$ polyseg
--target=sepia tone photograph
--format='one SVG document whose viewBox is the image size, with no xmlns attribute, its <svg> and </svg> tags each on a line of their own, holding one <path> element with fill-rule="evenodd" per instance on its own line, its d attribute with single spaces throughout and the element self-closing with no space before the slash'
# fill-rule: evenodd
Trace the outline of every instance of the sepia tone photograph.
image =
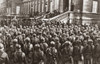
<svg viewBox="0 0 100 64">
<path fill-rule="evenodd" d="M 0 0 L 0 64 L 100 64 L 100 0 Z"/>
</svg>

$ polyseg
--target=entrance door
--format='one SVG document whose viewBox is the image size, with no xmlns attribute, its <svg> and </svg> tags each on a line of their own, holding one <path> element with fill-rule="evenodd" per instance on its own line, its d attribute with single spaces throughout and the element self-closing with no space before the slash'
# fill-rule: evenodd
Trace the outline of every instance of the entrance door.
<svg viewBox="0 0 100 64">
<path fill-rule="evenodd" d="M 69 4 L 69 0 L 63 0 L 63 9 L 65 11 L 63 12 L 68 11 Z"/>
</svg>

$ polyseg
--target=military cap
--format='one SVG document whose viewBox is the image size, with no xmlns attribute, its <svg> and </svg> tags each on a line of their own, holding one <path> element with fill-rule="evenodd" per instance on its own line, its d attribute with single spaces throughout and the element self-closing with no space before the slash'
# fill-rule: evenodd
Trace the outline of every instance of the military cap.
<svg viewBox="0 0 100 64">
<path fill-rule="evenodd" d="M 30 38 L 28 37 L 26 37 L 25 40 L 26 41 L 30 42 Z"/>
<path fill-rule="evenodd" d="M 4 46 L 1 42 L 0 45 L 0 49 L 4 49 Z"/>
<path fill-rule="evenodd" d="M 69 41 L 67 41 L 62 45 L 71 45 L 73 44 Z"/>
<path fill-rule="evenodd" d="M 0 37 L 2 37 L 2 33 L 0 33 Z"/>
<path fill-rule="evenodd" d="M 45 38 L 43 37 L 41 37 L 41 41 L 45 41 Z"/>
<path fill-rule="evenodd" d="M 49 43 L 54 46 L 56 44 L 54 43 L 56 42 L 52 41 Z"/>
<path fill-rule="evenodd" d="M 45 47 L 48 47 L 48 44 L 47 43 L 43 43 Z"/>
<path fill-rule="evenodd" d="M 35 44 L 36 49 L 37 48 L 40 48 L 40 45 L 39 44 Z"/>
<path fill-rule="evenodd" d="M 87 39 L 89 40 L 87 41 L 92 43 L 94 41 L 91 39 Z"/>
<path fill-rule="evenodd" d="M 18 42 L 18 39 L 15 39 L 11 42 L 16 43 Z"/>
<path fill-rule="evenodd" d="M 36 34 L 33 34 L 33 37 L 36 37 Z"/>
<path fill-rule="evenodd" d="M 54 39 L 57 41 L 59 41 L 59 38 L 57 37 Z"/>
<path fill-rule="evenodd" d="M 97 38 L 98 42 L 100 39 L 100 38 Z"/>
<path fill-rule="evenodd" d="M 6 34 L 8 37 L 12 35 L 8 33 Z"/>
<path fill-rule="evenodd" d="M 16 43 L 16 48 L 19 49 L 21 49 L 21 45 L 17 44 Z"/>
</svg>

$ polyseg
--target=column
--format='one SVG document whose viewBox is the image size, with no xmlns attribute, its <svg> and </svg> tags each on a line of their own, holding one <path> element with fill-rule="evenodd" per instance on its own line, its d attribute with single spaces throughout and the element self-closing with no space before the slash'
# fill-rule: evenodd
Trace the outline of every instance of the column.
<svg viewBox="0 0 100 64">
<path fill-rule="evenodd" d="M 40 0 L 40 12 L 42 12 L 42 0 Z"/>
<path fill-rule="evenodd" d="M 37 12 L 37 0 L 35 0 L 35 12 Z"/>
<path fill-rule="evenodd" d="M 59 4 L 59 0 L 55 0 L 55 10 L 58 10 Z"/>
<path fill-rule="evenodd" d="M 22 2 L 21 12 L 23 16 L 23 14 L 24 4 Z"/>
<path fill-rule="evenodd" d="M 32 14 L 32 1 L 29 2 L 30 6 L 30 12 L 28 13 Z"/>
<path fill-rule="evenodd" d="M 44 12 L 44 0 L 42 0 L 42 12 Z"/>
<path fill-rule="evenodd" d="M 46 0 L 44 0 L 44 13 L 46 13 Z"/>
<path fill-rule="evenodd" d="M 23 2 L 22 10 L 22 14 L 24 14 L 24 8 L 25 10 L 24 4 Z"/>
<path fill-rule="evenodd" d="M 25 2 L 24 4 L 24 8 L 23 11 L 25 15 L 25 11 L 26 7 L 25 6 Z"/>
<path fill-rule="evenodd" d="M 46 13 L 48 10 L 48 0 L 46 0 L 45 5 L 46 9 Z"/>
<path fill-rule="evenodd" d="M 38 11 L 40 14 L 40 0 L 38 0 Z"/>
<path fill-rule="evenodd" d="M 34 12 L 34 1 L 32 1 L 32 15 Z"/>
<path fill-rule="evenodd" d="M 51 0 L 48 0 L 48 11 L 50 11 L 50 4 Z"/>
<path fill-rule="evenodd" d="M 92 10 L 93 0 L 83 0 L 83 12 L 92 12 Z"/>
<path fill-rule="evenodd" d="M 58 12 L 59 10 L 59 4 L 60 0 L 58 0 L 58 4 L 57 2 L 58 6 Z"/>
<path fill-rule="evenodd" d="M 25 1 L 25 17 L 27 13 L 27 3 Z"/>
<path fill-rule="evenodd" d="M 60 0 L 59 3 L 59 9 L 62 14 L 63 11 L 63 0 Z"/>
<path fill-rule="evenodd" d="M 59 0 L 59 6 L 58 10 L 60 13 L 60 6 L 61 0 Z"/>
<path fill-rule="evenodd" d="M 22 15 L 23 15 L 24 3 L 22 3 L 21 11 Z"/>
<path fill-rule="evenodd" d="M 25 16 L 27 13 L 27 5 L 25 1 Z"/>
<path fill-rule="evenodd" d="M 100 0 L 98 0 L 98 12 L 100 15 Z"/>
<path fill-rule="evenodd" d="M 37 2 L 37 10 L 39 13 L 39 0 L 37 0 L 36 4 Z"/>
<path fill-rule="evenodd" d="M 55 0 L 52 0 L 52 6 L 54 12 L 55 9 Z"/>
<path fill-rule="evenodd" d="M 69 9 L 67 10 L 71 11 L 72 0 L 69 0 Z"/>
<path fill-rule="evenodd" d="M 29 15 L 31 13 L 31 9 L 30 2 L 29 0 Z"/>
<path fill-rule="evenodd" d="M 20 7 L 20 16 L 22 13 L 22 5 L 24 4 L 21 4 Z"/>
<path fill-rule="evenodd" d="M 25 3 L 27 4 L 27 14 L 29 14 L 29 2 Z"/>
<path fill-rule="evenodd" d="M 27 13 L 25 14 L 28 14 L 28 2 L 26 2 L 26 11 Z"/>
<path fill-rule="evenodd" d="M 35 0 L 34 1 L 34 9 L 33 9 L 35 13 L 35 8 L 36 4 L 35 6 Z"/>
<path fill-rule="evenodd" d="M 11 1 L 12 5 L 11 8 L 12 6 L 12 14 L 15 14 L 16 12 L 16 5 L 14 0 Z"/>
<path fill-rule="evenodd" d="M 50 3 L 50 12 L 53 12 L 53 7 L 52 9 L 53 5 L 53 0 L 51 0 Z"/>
<path fill-rule="evenodd" d="M 25 11 L 25 16 L 27 12 L 26 13 L 27 9 L 26 11 L 27 6 L 26 8 L 26 3 L 24 1 L 24 10 L 22 11 Z"/>
<path fill-rule="evenodd" d="M 25 14 L 25 10 L 24 12 L 25 8 L 25 3 L 23 3 L 23 11 L 22 9 L 23 14 Z"/>
<path fill-rule="evenodd" d="M 20 6 L 19 15 L 21 14 L 21 9 L 22 5 L 22 4 L 18 6 Z"/>
<path fill-rule="evenodd" d="M 22 11 L 25 11 L 25 17 L 27 13 L 26 11 L 28 10 L 26 10 L 27 6 L 26 8 L 26 3 L 24 3 L 24 5 L 25 9 Z"/>
<path fill-rule="evenodd" d="M 27 15 L 29 11 L 28 7 L 29 9 L 28 4 L 28 2 L 26 2 L 26 7 L 27 7 L 26 11 L 27 9 Z"/>
</svg>

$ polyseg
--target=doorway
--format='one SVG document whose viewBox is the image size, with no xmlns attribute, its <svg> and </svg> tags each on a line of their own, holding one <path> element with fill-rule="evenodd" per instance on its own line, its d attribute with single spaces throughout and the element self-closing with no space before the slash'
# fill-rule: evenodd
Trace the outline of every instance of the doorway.
<svg viewBox="0 0 100 64">
<path fill-rule="evenodd" d="M 67 11 L 68 11 L 69 7 L 69 0 L 63 0 L 63 8 L 64 12 Z"/>
</svg>

